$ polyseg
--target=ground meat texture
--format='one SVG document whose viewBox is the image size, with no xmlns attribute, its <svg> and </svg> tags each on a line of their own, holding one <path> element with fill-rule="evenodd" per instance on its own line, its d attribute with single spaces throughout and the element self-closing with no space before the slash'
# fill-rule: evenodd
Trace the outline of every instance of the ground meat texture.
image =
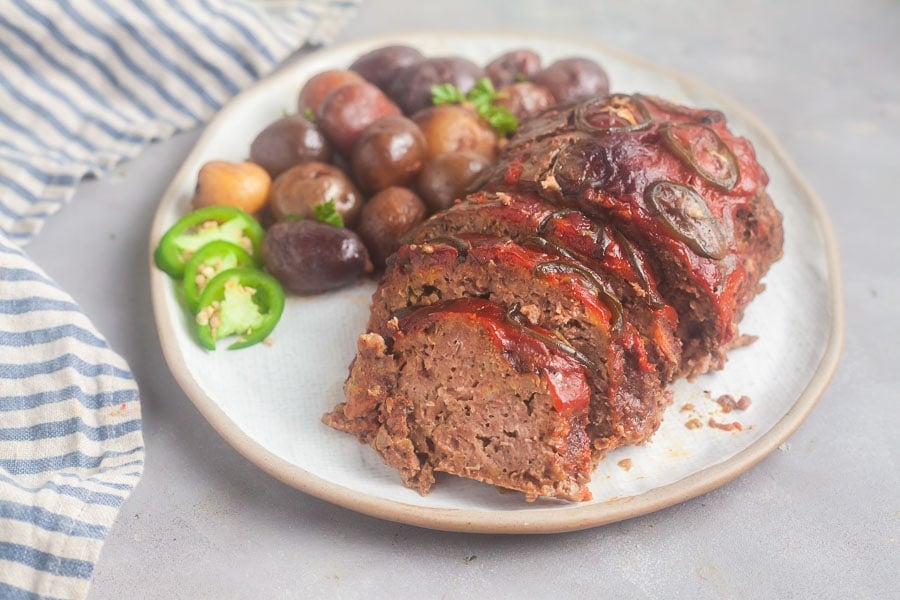
<svg viewBox="0 0 900 600">
<path fill-rule="evenodd" d="M 591 364 L 595 401 L 591 406 L 589 433 L 598 452 L 625 444 L 646 441 L 658 427 L 662 409 L 670 399 L 650 362 L 638 331 L 604 297 L 596 283 L 580 268 L 569 270 L 563 267 L 578 263 L 555 253 L 523 247 L 509 240 L 480 236 L 459 236 L 447 239 L 436 238 L 427 243 L 405 245 L 389 260 L 384 278 L 374 294 L 369 330 L 389 338 L 391 318 L 410 307 L 467 297 L 489 299 L 506 307 L 519 306 L 518 317 L 550 331 Z"/>
<path fill-rule="evenodd" d="M 738 337 L 737 324 L 747 303 L 761 290 L 760 279 L 782 252 L 783 235 L 781 217 L 764 189 L 769 179 L 757 160 L 750 142 L 731 133 L 721 112 L 684 108 L 653 97 L 614 94 L 550 109 L 523 124 L 504 150 L 485 190 L 533 192 L 554 205 L 576 207 L 590 217 L 603 219 L 646 253 L 664 299 L 679 312 L 678 335 L 683 344 L 680 374 L 692 376 L 723 366 L 726 351 Z"/>
<path fill-rule="evenodd" d="M 673 308 L 664 303 L 658 291 L 656 283 L 646 264 L 646 257 L 627 239 L 599 220 L 591 220 L 575 209 L 561 209 L 532 194 L 482 193 L 474 194 L 447 210 L 435 215 L 412 232 L 406 241 L 413 243 L 423 243 L 433 238 L 451 235 L 479 233 L 499 237 L 510 237 L 521 245 L 552 249 L 576 259 L 605 278 L 614 294 L 622 303 L 626 320 L 635 326 L 641 337 L 662 384 L 670 383 L 678 367 L 680 359 L 680 343 L 675 336 L 677 316 Z"/>
<path fill-rule="evenodd" d="M 530 501 L 541 495 L 583 501 L 590 470 L 609 449 L 650 439 L 672 394 L 665 387 L 675 378 L 722 367 L 727 350 L 749 342 L 736 329 L 747 303 L 762 289 L 761 278 L 782 253 L 782 219 L 766 192 L 768 179 L 748 141 L 730 133 L 720 112 L 685 108 L 649 96 L 613 94 L 553 107 L 522 121 L 516 134 L 506 142 L 496 164 L 483 178 L 482 189 L 432 217 L 410 233 L 386 263 L 386 271 L 373 297 L 370 319 L 345 387 L 346 399 L 324 421 L 369 443 L 409 486 L 426 493 L 440 470 L 523 492 Z M 740 430 L 741 424 L 694 418 L 684 426 Z M 585 407 L 560 401 L 560 390 L 566 398 L 587 398 Z M 566 363 L 565 374 L 548 368 L 550 359 Z"/>
<path fill-rule="evenodd" d="M 530 502 L 541 496 L 580 501 L 591 499 L 587 485 L 593 465 L 591 445 L 587 432 L 589 394 L 584 365 L 505 320 L 505 308 L 485 300 L 465 299 L 416 309 L 398 319 L 388 340 L 372 332 L 359 338 L 359 351 L 345 386 L 346 400 L 323 418 L 325 423 L 368 442 L 389 466 L 399 469 L 404 484 L 425 494 L 433 487 L 435 472 L 444 472 L 523 492 Z M 574 402 L 570 405 L 560 406 L 560 395 Z"/>
</svg>

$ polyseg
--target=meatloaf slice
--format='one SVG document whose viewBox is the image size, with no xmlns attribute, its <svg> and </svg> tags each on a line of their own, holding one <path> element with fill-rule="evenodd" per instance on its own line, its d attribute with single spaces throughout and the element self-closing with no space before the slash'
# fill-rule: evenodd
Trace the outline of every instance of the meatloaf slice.
<svg viewBox="0 0 900 600">
<path fill-rule="evenodd" d="M 575 209 L 561 209 L 532 194 L 480 193 L 470 195 L 452 207 L 433 216 L 410 234 L 407 240 L 412 243 L 422 243 L 437 237 L 462 234 L 484 234 L 501 237 L 510 237 L 520 245 L 545 248 L 579 261 L 593 271 L 602 274 L 623 306 L 626 320 L 637 328 L 662 384 L 671 382 L 680 362 L 680 343 L 676 337 L 677 313 L 661 299 L 655 280 L 647 269 L 645 256 L 623 236 L 601 221 L 590 219 Z"/>
<path fill-rule="evenodd" d="M 404 484 L 425 494 L 431 490 L 436 470 L 523 492 L 530 502 L 541 496 L 580 501 L 592 497 L 586 486 L 593 466 L 590 440 L 586 432 L 590 394 L 585 365 L 546 341 L 552 333 L 507 320 L 506 309 L 490 301 L 470 298 L 446 301 L 411 310 L 395 321 L 388 341 L 376 333 L 363 334 L 358 340 L 358 353 L 345 386 L 346 401 L 324 416 L 324 423 L 357 436 L 360 441 L 371 444 L 387 465 L 399 469 Z"/>
<path fill-rule="evenodd" d="M 737 324 L 747 303 L 762 289 L 760 280 L 773 262 L 781 256 L 783 236 L 780 214 L 765 191 L 768 179 L 749 141 L 729 132 L 724 116 L 717 111 L 690 109 L 648 96 L 613 94 L 550 110 L 524 124 L 506 147 L 484 189 L 499 191 L 533 192 L 555 205 L 576 207 L 589 216 L 602 218 L 646 252 L 663 297 L 679 311 L 678 334 L 683 344 L 681 373 L 690 376 L 724 365 L 726 349 L 739 341 Z"/>
<path fill-rule="evenodd" d="M 642 339 L 633 326 L 625 320 L 618 300 L 611 294 L 603 277 L 575 261 L 550 251 L 523 247 L 507 239 L 462 235 L 451 238 L 435 238 L 426 243 L 403 245 L 390 260 L 381 284 L 374 294 L 369 330 L 389 339 L 392 317 L 411 307 L 464 297 L 488 299 L 505 307 L 514 318 L 553 331 L 562 347 L 589 365 L 595 394 L 591 407 L 588 431 L 598 453 L 618 446 L 646 441 L 658 427 L 662 410 L 670 398 L 649 360 Z"/>
</svg>

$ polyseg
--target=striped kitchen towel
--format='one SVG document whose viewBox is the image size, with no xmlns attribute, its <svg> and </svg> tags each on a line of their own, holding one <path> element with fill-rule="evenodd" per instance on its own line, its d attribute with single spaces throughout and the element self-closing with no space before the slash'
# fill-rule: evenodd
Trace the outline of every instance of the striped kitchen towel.
<svg viewBox="0 0 900 600">
<path fill-rule="evenodd" d="M 102 176 L 118 163 L 139 153 L 148 143 L 200 125 L 237 91 L 269 72 L 299 47 L 327 42 L 352 15 L 356 0 L 0 0 L 0 598 L 84 598 L 106 534 L 124 501 L 141 476 L 144 456 L 138 388 L 126 363 L 109 346 L 75 302 L 52 281 L 21 249 L 40 229 L 44 221 L 70 199 L 79 180 L 87 175 Z"/>
</svg>

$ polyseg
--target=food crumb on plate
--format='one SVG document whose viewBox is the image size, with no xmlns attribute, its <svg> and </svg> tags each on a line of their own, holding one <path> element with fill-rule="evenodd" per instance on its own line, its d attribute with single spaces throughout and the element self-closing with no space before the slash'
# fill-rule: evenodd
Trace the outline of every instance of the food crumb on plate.
<svg viewBox="0 0 900 600">
<path fill-rule="evenodd" d="M 742 424 L 736 421 L 729 423 L 722 423 L 717 421 L 711 416 L 708 421 L 708 425 L 713 428 L 720 429 L 726 431 L 742 431 L 743 428 Z"/>
<path fill-rule="evenodd" d="M 685 427 L 691 430 L 699 429 L 703 426 L 701 421 L 697 418 L 693 418 L 685 423 Z"/>
<path fill-rule="evenodd" d="M 618 461 L 617 465 L 621 468 L 626 471 L 630 471 L 633 465 L 631 458 L 626 458 Z"/>
<path fill-rule="evenodd" d="M 737 400 L 730 394 L 723 394 L 714 401 L 721 407 L 721 412 L 725 413 L 729 413 L 733 410 L 745 411 L 751 404 L 751 399 L 745 395 L 740 396 Z"/>
</svg>

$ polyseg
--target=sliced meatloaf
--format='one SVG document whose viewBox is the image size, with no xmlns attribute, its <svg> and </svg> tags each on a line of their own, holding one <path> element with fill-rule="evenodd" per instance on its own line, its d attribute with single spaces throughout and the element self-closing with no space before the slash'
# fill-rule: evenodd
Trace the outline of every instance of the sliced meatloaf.
<svg viewBox="0 0 900 600">
<path fill-rule="evenodd" d="M 325 424 L 353 434 L 376 450 L 386 464 L 399 470 L 404 484 L 425 494 L 433 487 L 435 471 L 454 474 L 525 493 L 527 501 L 543 496 L 580 501 L 592 497 L 586 485 L 593 467 L 591 443 L 586 431 L 591 392 L 585 365 L 547 341 L 552 333 L 508 320 L 505 307 L 486 300 L 465 298 L 414 308 L 393 321 L 389 338 L 370 332 L 359 337 L 357 354 L 345 386 L 346 401 L 324 416 Z"/>
<path fill-rule="evenodd" d="M 603 276 L 576 261 L 546 249 L 524 247 L 510 240 L 483 236 L 460 235 L 455 237 L 435 238 L 426 243 L 404 245 L 390 260 L 381 284 L 374 294 L 369 330 L 389 339 L 392 319 L 412 307 L 465 297 L 488 299 L 505 307 L 514 319 L 552 331 L 558 345 L 589 366 L 595 394 L 591 405 L 588 432 L 598 453 L 622 445 L 646 441 L 658 427 L 662 410 L 670 398 L 649 359 L 642 340 L 634 326 L 625 320 L 621 305 L 611 292 Z"/>
<path fill-rule="evenodd" d="M 663 384 L 670 382 L 679 365 L 680 343 L 675 336 L 677 316 L 673 308 L 664 303 L 660 296 L 653 275 L 647 270 L 645 256 L 623 236 L 598 219 L 591 220 L 577 210 L 560 208 L 544 201 L 534 194 L 514 194 L 480 192 L 469 196 L 454 206 L 433 216 L 410 234 L 408 242 L 422 243 L 437 237 L 462 234 L 483 234 L 500 237 L 510 237 L 520 245 L 547 249 L 577 261 L 599 274 L 608 282 L 614 296 L 621 301 L 626 319 L 640 333 L 649 356 Z"/>
<path fill-rule="evenodd" d="M 723 365 L 726 350 L 739 341 L 737 324 L 747 303 L 762 289 L 760 279 L 782 252 L 781 216 L 766 193 L 767 175 L 758 163 L 750 142 L 729 132 L 724 115 L 716 111 L 689 109 L 650 96 L 614 94 L 552 109 L 524 123 L 505 148 L 485 190 L 533 192 L 554 205 L 574 207 L 609 224 L 646 254 L 663 298 L 679 312 L 678 334 L 683 344 L 680 374 L 692 376 Z"/>
</svg>

